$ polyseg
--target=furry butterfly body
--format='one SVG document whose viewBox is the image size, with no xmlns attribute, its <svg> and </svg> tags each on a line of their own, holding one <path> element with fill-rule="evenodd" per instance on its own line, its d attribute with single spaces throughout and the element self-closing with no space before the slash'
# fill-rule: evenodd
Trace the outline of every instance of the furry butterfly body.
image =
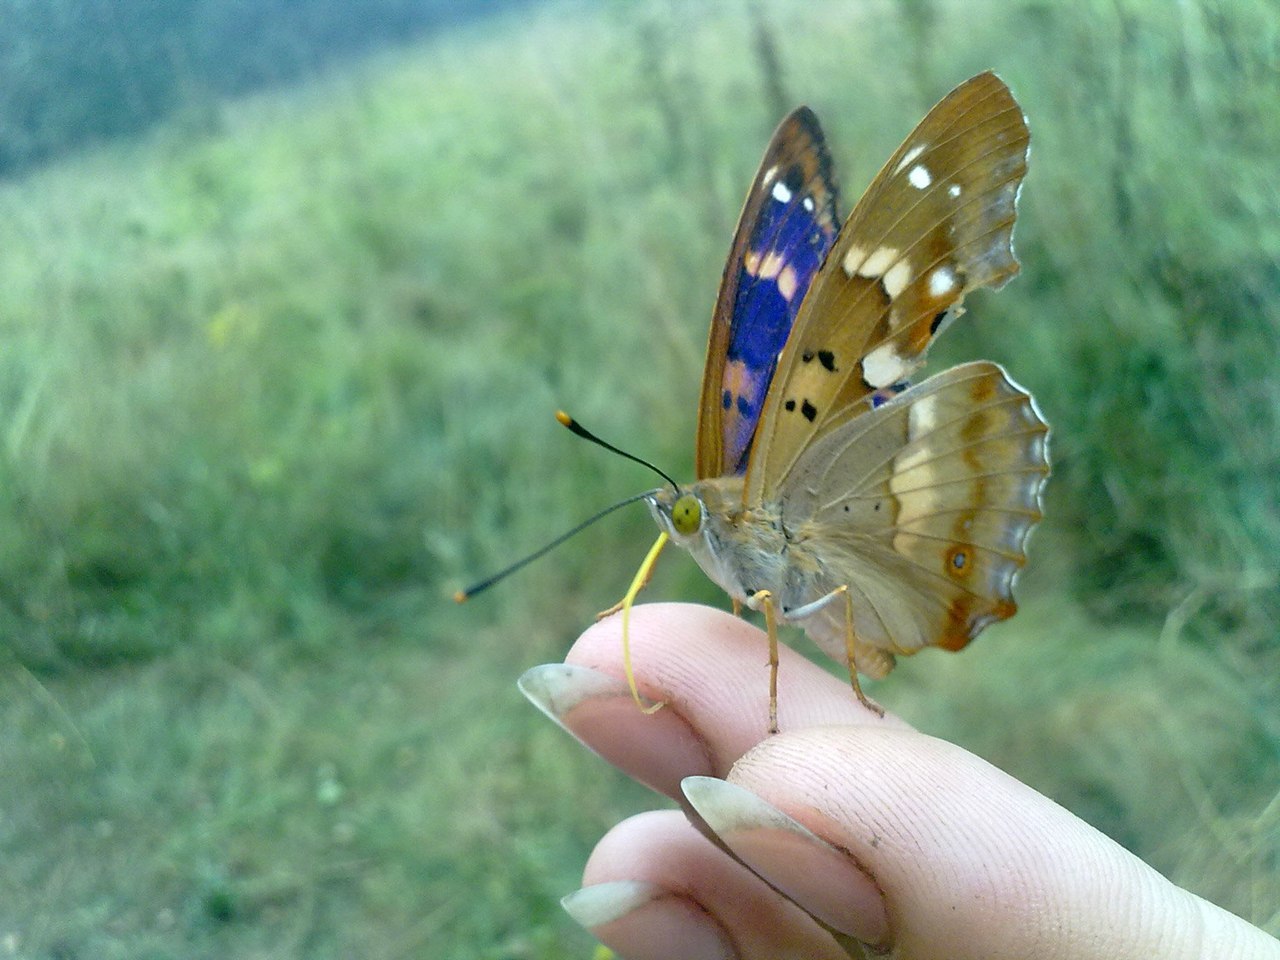
<svg viewBox="0 0 1280 960">
<path fill-rule="evenodd" d="M 996 364 L 981 361 L 953 368 L 914 386 L 906 385 L 934 338 L 960 314 L 964 295 L 980 286 L 1000 287 L 1018 271 L 1011 236 L 1030 142 L 1024 116 L 1004 82 L 987 72 L 961 84 L 929 112 L 884 166 L 842 227 L 836 229 L 836 189 L 820 126 L 805 107 L 784 119 L 770 143 L 741 214 L 713 318 L 698 421 L 696 483 L 653 491 L 646 499 L 662 533 L 623 602 L 624 615 L 667 539 L 689 550 L 705 572 L 737 602 L 764 611 L 769 629 L 776 691 L 776 622 L 796 622 L 827 653 L 846 663 L 859 698 L 858 672 L 877 678 L 891 670 L 895 657 L 932 645 L 958 651 L 989 624 L 1014 614 L 1013 583 L 1026 558 L 1025 541 L 1041 516 L 1040 495 L 1048 472 L 1047 427 L 1030 396 Z M 771 693 L 770 728 L 776 730 L 776 696 Z"/>
</svg>

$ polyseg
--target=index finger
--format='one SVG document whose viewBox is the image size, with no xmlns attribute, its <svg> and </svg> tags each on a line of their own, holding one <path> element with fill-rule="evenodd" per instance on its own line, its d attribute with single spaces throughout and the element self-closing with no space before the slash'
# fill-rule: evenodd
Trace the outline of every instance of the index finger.
<svg viewBox="0 0 1280 960">
<path fill-rule="evenodd" d="M 588 628 L 569 652 L 565 664 L 534 668 L 522 678 L 521 687 L 534 702 L 590 748 L 634 778 L 681 802 L 679 783 L 686 775 L 725 776 L 736 761 L 768 735 L 768 646 L 764 632 L 724 611 L 690 604 L 649 604 L 635 607 L 631 619 L 631 652 L 636 681 L 643 695 L 665 706 L 646 716 L 631 699 L 624 680 L 621 651 L 621 617 L 613 616 Z M 891 713 L 881 718 L 860 704 L 846 680 L 838 679 L 787 647 L 779 650 L 779 724 L 781 731 L 833 724 L 909 728 Z"/>
</svg>

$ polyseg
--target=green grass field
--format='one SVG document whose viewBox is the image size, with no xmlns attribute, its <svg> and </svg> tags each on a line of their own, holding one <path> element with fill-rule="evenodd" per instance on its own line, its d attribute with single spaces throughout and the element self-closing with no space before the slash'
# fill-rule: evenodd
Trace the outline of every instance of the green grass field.
<svg viewBox="0 0 1280 960">
<path fill-rule="evenodd" d="M 1184 885 L 1280 933 L 1280 206 L 1274 45 L 1280 17 L 1269 3 L 1087 4 L 766 3 L 762 17 L 782 69 L 771 71 L 747 6 L 663 3 L 562 7 L 463 31 L 287 92 L 190 111 L 141 142 L 108 146 L 0 187 L 0 956 L 587 958 L 594 942 L 558 910 L 596 839 L 616 820 L 655 802 L 544 722 L 514 688 L 524 668 L 560 657 L 594 612 L 620 595 L 653 534 L 642 508 L 611 519 L 488 596 L 459 609 L 448 594 L 652 479 L 565 434 L 550 416 L 561 405 L 607 437 L 688 476 L 705 330 L 738 205 L 784 100 L 813 105 L 833 142 L 847 206 L 928 106 L 964 77 L 993 66 L 1012 84 L 1030 118 L 1034 146 L 1017 237 L 1024 272 L 1005 292 L 974 297 L 933 364 L 989 356 L 1035 392 L 1054 429 L 1055 472 L 1017 616 L 956 657 L 931 650 L 905 663 L 873 693 L 921 728 L 965 745 L 1066 804 Z M 650 595 L 721 602 L 686 557 L 669 559 Z"/>
</svg>

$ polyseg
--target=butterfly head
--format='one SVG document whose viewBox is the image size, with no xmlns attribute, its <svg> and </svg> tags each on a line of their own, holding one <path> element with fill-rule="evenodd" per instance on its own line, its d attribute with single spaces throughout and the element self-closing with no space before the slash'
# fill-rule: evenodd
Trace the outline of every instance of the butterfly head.
<svg viewBox="0 0 1280 960">
<path fill-rule="evenodd" d="M 645 499 L 654 518 L 660 528 L 679 544 L 685 544 L 702 532 L 706 515 L 706 509 L 703 501 L 697 493 L 673 486 L 661 488 L 652 492 Z"/>
</svg>

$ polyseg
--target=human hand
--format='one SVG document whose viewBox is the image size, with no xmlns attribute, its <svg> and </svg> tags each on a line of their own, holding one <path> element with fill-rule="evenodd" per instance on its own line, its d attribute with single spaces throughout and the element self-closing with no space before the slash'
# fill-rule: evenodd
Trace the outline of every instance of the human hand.
<svg viewBox="0 0 1280 960">
<path fill-rule="evenodd" d="M 588 628 L 563 663 L 533 668 L 520 685 L 535 704 L 593 750 L 634 778 L 677 801 L 684 811 L 651 812 L 624 821 L 601 840 L 586 866 L 583 889 L 565 898 L 565 909 L 606 944 L 627 958 L 833 958 L 885 956 L 901 960 L 1235 958 L 1280 959 L 1280 942 L 1228 912 L 1174 885 L 1127 851 L 1046 797 L 957 746 L 920 733 L 890 714 L 880 719 L 860 705 L 846 685 L 787 648 L 780 650 L 779 735 L 766 736 L 765 640 L 756 628 L 723 612 L 679 603 L 635 607 L 631 625 L 633 665 L 641 693 L 667 704 L 652 716 L 637 710 L 623 679 L 618 616 Z"/>
</svg>

